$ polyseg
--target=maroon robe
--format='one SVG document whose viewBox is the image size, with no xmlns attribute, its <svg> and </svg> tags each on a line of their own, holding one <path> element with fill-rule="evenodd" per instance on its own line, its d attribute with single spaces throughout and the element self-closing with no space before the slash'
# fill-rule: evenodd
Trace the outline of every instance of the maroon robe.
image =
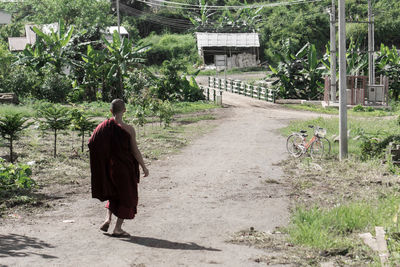
<svg viewBox="0 0 400 267">
<path fill-rule="evenodd" d="M 90 152 L 91 183 L 92 185 L 92 197 L 97 198 L 101 201 L 110 200 L 106 207 L 110 209 L 113 214 L 122 219 L 133 219 L 137 211 L 138 195 L 137 186 L 140 177 L 139 170 L 139 165 L 132 152 L 131 147 L 131 135 L 125 130 L 112 118 L 103 122 L 97 126 L 89 140 L 88 144 Z"/>
</svg>

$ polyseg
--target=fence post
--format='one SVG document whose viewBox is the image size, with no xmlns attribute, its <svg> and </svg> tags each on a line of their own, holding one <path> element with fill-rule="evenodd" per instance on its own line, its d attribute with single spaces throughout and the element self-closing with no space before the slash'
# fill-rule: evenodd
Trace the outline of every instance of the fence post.
<svg viewBox="0 0 400 267">
<path fill-rule="evenodd" d="M 250 89 L 252 99 L 253 97 L 253 89 L 254 89 L 253 85 L 250 85 L 249 87 Z"/>
<path fill-rule="evenodd" d="M 268 89 L 263 87 L 260 89 L 265 90 L 264 95 L 266 101 L 268 101 Z"/>
<path fill-rule="evenodd" d="M 273 98 L 273 103 L 275 103 L 276 99 L 276 90 L 272 90 Z"/>
<path fill-rule="evenodd" d="M 216 99 L 216 91 L 217 90 L 213 89 L 213 99 L 214 103 Z"/>
<path fill-rule="evenodd" d="M 207 87 L 207 101 L 211 100 L 210 99 L 210 87 Z"/>
<path fill-rule="evenodd" d="M 259 101 L 261 98 L 261 90 L 260 86 L 257 86 L 257 92 Z"/>
</svg>

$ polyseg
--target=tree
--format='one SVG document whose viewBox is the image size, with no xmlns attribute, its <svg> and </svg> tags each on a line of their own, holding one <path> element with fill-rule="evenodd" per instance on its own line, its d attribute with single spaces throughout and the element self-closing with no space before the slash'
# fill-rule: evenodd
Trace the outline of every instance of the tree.
<svg viewBox="0 0 400 267">
<path fill-rule="evenodd" d="M 135 67 L 139 67 L 140 63 L 144 63 L 144 59 L 142 54 L 148 49 L 148 47 L 136 46 L 134 47 L 131 41 L 125 38 L 121 40 L 119 35 L 117 31 L 114 31 L 113 36 L 113 40 L 111 43 L 104 38 L 103 39 L 107 50 L 106 59 L 106 63 L 108 67 L 106 76 L 107 80 L 107 84 L 110 88 L 110 92 L 103 91 L 102 93 L 103 101 L 109 102 L 111 99 L 120 98 L 124 98 L 124 84 L 123 82 L 125 77 L 128 77 L 128 71 Z M 104 86 L 102 90 L 105 90 Z"/>
<path fill-rule="evenodd" d="M 111 25 L 114 20 L 114 16 L 111 12 L 111 1 L 107 0 L 76 0 L 72 1 L 68 0 L 25 0 L 12 3 L 14 2 L 0 4 L 0 7 L 12 13 L 14 20 L 34 23 L 39 24 L 46 24 L 53 23 L 61 19 L 68 25 L 74 25 L 79 29 L 89 28 L 94 25 L 99 24 L 104 26 Z"/>
<path fill-rule="evenodd" d="M 378 58 L 376 62 L 376 68 L 378 74 L 382 74 L 388 77 L 390 81 L 389 87 L 389 91 L 392 97 L 392 99 L 396 101 L 399 100 L 400 92 L 400 56 L 398 50 L 393 46 L 391 49 L 387 46 L 381 44 L 381 49 L 380 49 Z"/>
<path fill-rule="evenodd" d="M 59 24 L 59 28 L 57 32 L 52 31 L 51 34 L 48 35 L 35 26 L 31 29 L 36 33 L 38 38 L 33 46 L 27 45 L 25 49 L 19 59 L 15 64 L 25 64 L 29 65 L 38 71 L 43 67 L 48 64 L 54 66 L 56 73 L 63 74 L 63 68 L 71 64 L 70 55 L 69 57 L 68 52 L 72 52 L 68 48 L 69 43 L 72 37 L 74 31 L 74 27 L 72 25 L 67 31 L 65 28 L 64 22 L 60 20 Z"/>
<path fill-rule="evenodd" d="M 91 121 L 87 115 L 81 110 L 74 109 L 71 113 L 71 125 L 73 130 L 77 130 L 79 132 L 79 136 L 81 136 L 81 149 L 82 153 L 84 151 L 85 141 L 84 137 L 86 132 L 87 133 L 93 131 L 97 125 L 97 123 L 93 121 Z"/>
<path fill-rule="evenodd" d="M 9 155 L 10 161 L 12 164 L 14 162 L 13 151 L 13 149 L 14 141 L 19 139 L 21 132 L 25 129 L 29 127 L 32 123 L 27 123 L 28 119 L 23 117 L 23 115 L 19 113 L 14 113 L 16 114 L 7 114 L 0 118 L 0 133 L 3 138 L 8 141 L 8 145 L 10 153 Z"/>
<path fill-rule="evenodd" d="M 96 101 L 96 93 L 98 90 L 100 84 L 104 85 L 104 78 L 108 66 L 105 64 L 103 64 L 106 58 L 104 52 L 100 50 L 95 50 L 90 43 L 87 47 L 86 55 L 81 56 L 83 61 L 80 64 L 80 68 L 83 72 L 83 78 L 80 84 L 74 89 L 82 89 L 84 93 L 84 99 L 91 101 Z M 76 81 L 77 86 L 79 81 Z M 105 88 L 102 89 L 105 91 Z"/>
<path fill-rule="evenodd" d="M 52 105 L 47 107 L 43 107 L 42 109 L 37 112 L 38 117 L 45 119 L 43 120 L 39 120 L 41 129 L 45 132 L 49 130 L 53 132 L 54 136 L 54 152 L 53 154 L 55 158 L 57 154 L 57 136 L 60 131 L 67 129 L 70 124 L 71 120 L 68 109 L 58 105 Z"/>
<path fill-rule="evenodd" d="M 322 75 L 324 71 L 321 67 L 321 61 L 317 57 L 316 47 L 313 45 L 308 43 L 304 46 L 295 54 L 292 52 L 292 48 L 290 40 L 286 40 L 283 44 L 283 52 L 277 52 L 275 56 L 276 60 L 280 62 L 276 68 L 270 66 L 272 74 L 269 76 L 279 78 L 274 83 L 278 88 L 278 95 L 283 98 L 317 99 L 320 99 L 323 93 L 323 80 Z"/>
</svg>

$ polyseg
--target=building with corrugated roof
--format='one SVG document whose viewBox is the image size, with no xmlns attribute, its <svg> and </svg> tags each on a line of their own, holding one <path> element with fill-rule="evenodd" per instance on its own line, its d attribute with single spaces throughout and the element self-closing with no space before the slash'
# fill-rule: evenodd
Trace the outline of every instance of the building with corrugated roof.
<svg viewBox="0 0 400 267">
<path fill-rule="evenodd" d="M 9 24 L 11 21 L 11 14 L 8 13 L 3 10 L 0 10 L 0 24 Z"/>
<path fill-rule="evenodd" d="M 260 48 L 259 35 L 256 33 L 218 33 L 196 32 L 198 52 L 205 65 L 214 65 L 221 66 L 221 59 L 227 69 L 236 68 L 257 66 L 259 63 L 259 46 Z"/>
<path fill-rule="evenodd" d="M 46 34 L 50 34 L 52 31 L 57 32 L 59 28 L 59 27 L 58 23 L 52 23 L 54 24 L 49 24 L 39 25 L 41 26 L 30 24 L 26 24 L 25 27 L 26 36 L 24 37 L 10 37 L 8 38 L 9 48 L 10 51 L 23 51 L 25 48 L 27 44 L 29 44 L 33 45 L 36 41 L 36 33 L 31 29 L 35 26 L 39 28 Z"/>
</svg>

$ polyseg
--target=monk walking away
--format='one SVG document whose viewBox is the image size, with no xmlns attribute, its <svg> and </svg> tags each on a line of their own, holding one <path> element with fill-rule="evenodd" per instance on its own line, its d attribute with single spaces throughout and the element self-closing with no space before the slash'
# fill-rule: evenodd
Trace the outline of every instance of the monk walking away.
<svg viewBox="0 0 400 267">
<path fill-rule="evenodd" d="M 130 235 L 121 228 L 122 224 L 125 219 L 133 219 L 137 213 L 138 195 L 138 190 L 137 186 L 140 179 L 140 174 L 139 165 L 142 168 L 144 177 L 148 176 L 149 172 L 145 165 L 142 155 L 138 148 L 136 140 L 136 134 L 133 127 L 123 122 L 123 115 L 126 110 L 124 101 L 120 99 L 116 99 L 111 102 L 111 112 L 113 117 L 104 121 L 97 126 L 89 140 L 90 159 L 92 194 L 92 198 L 96 198 L 102 201 L 108 201 L 106 205 L 107 211 L 106 218 L 100 229 L 107 232 L 110 225 L 113 213 L 117 219 L 112 235 L 116 237 L 129 237 Z"/>
</svg>

